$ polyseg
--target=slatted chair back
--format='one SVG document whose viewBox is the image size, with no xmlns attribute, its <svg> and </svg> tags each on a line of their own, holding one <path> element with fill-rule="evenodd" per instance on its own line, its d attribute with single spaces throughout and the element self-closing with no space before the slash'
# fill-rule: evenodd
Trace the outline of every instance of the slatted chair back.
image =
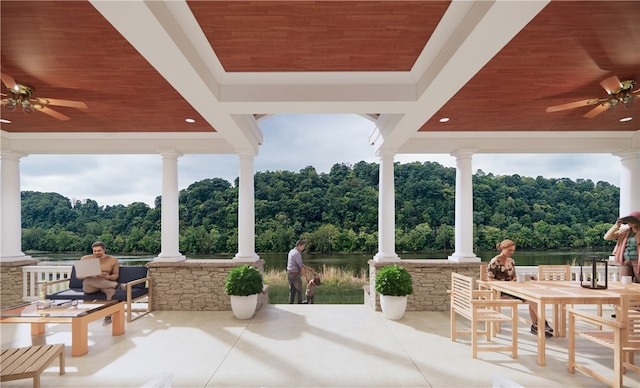
<svg viewBox="0 0 640 388">
<path fill-rule="evenodd" d="M 480 264 L 479 272 L 479 276 L 478 278 L 482 281 L 489 281 L 487 272 L 488 264 L 484 263 L 486 264 Z"/>
<path fill-rule="evenodd" d="M 640 365 L 634 361 L 634 352 L 640 352 L 640 292 L 621 296 L 620 305 L 616 306 L 616 319 L 611 319 L 579 310 L 569 309 L 569 372 L 573 373 L 578 370 L 614 388 L 619 388 L 623 387 L 625 371 L 629 369 L 640 374 Z M 613 350 L 613 378 L 609 378 L 591 369 L 587 365 L 578 363 L 576 357 L 576 341 L 578 337 L 594 342 Z M 587 324 L 591 327 L 578 326 L 576 322 Z"/>
<path fill-rule="evenodd" d="M 516 300 L 496 300 L 492 299 L 493 292 L 489 290 L 474 290 L 474 278 L 453 272 L 451 285 L 450 296 L 451 341 L 455 341 L 458 335 L 462 334 L 471 335 L 472 349 L 472 357 L 477 359 L 477 353 L 481 351 L 511 351 L 513 359 L 517 358 L 517 330 L 518 320 L 517 307 L 520 301 Z M 490 344 L 493 335 L 494 323 L 511 322 L 512 326 L 512 335 L 508 345 Z M 456 325 L 458 315 L 470 321 L 471 330 L 457 330 Z M 499 310 L 503 307 L 511 307 L 511 315 L 505 315 Z M 478 338 L 484 336 L 489 344 L 479 344 Z"/>
<path fill-rule="evenodd" d="M 537 280 L 544 281 L 571 281 L 571 265 L 538 265 L 538 275 Z M 554 304 L 552 307 L 552 323 L 553 323 L 556 335 L 563 337 L 566 333 L 566 305 L 562 304 Z M 601 313 L 601 304 L 598 309 Z"/>
<path fill-rule="evenodd" d="M 571 265 L 538 265 L 538 280 L 561 281 L 571 281 Z"/>
</svg>

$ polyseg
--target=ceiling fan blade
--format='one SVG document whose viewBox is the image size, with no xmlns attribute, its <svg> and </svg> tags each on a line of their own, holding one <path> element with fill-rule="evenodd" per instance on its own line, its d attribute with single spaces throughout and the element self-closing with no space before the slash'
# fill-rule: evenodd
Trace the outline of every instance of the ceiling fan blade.
<svg viewBox="0 0 640 388">
<path fill-rule="evenodd" d="M 585 114 L 583 117 L 588 118 L 593 118 L 604 112 L 610 108 L 612 106 L 610 102 L 607 101 L 600 104 Z"/>
<path fill-rule="evenodd" d="M 17 85 L 14 79 L 9 75 L 4 73 L 0 73 L 0 78 L 2 82 L 6 87 L 10 89 L 17 90 Z"/>
<path fill-rule="evenodd" d="M 602 101 L 599 99 L 586 99 L 588 100 L 583 100 L 564 104 L 553 106 L 546 108 L 546 112 L 549 113 L 566 110 L 572 109 L 580 107 L 593 105 L 597 104 Z"/>
<path fill-rule="evenodd" d="M 608 94 L 611 94 L 616 91 L 620 90 L 623 86 L 621 82 L 617 76 L 612 76 L 600 82 L 600 85 L 606 90 Z"/>
<path fill-rule="evenodd" d="M 46 105 L 69 107 L 80 109 L 88 109 L 87 105 L 83 102 L 57 99 L 47 98 L 36 98 L 36 100 L 39 104 Z"/>
<path fill-rule="evenodd" d="M 70 120 L 70 118 L 56 111 L 51 109 L 44 106 L 36 108 L 36 109 L 41 112 L 51 116 L 57 119 L 62 121 L 66 121 Z"/>
</svg>

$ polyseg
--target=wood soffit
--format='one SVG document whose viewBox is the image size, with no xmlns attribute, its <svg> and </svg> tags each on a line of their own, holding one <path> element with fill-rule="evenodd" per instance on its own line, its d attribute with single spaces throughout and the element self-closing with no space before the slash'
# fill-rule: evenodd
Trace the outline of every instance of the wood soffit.
<svg viewBox="0 0 640 388">
<path fill-rule="evenodd" d="M 582 118 L 588 107 L 546 114 L 545 107 L 574 101 L 607 96 L 599 82 L 611 75 L 640 81 L 640 3 L 632 1 L 552 1 L 422 127 L 419 131 L 637 131 L 640 127 L 640 102 L 627 109 L 620 107 L 591 119 Z M 202 117 L 90 3 L 81 1 L 1 1 L 1 69 L 19 82 L 34 85 L 38 97 L 85 101 L 89 110 L 58 107 L 53 108 L 70 117 L 70 121 L 60 121 L 39 112 L 27 116 L 19 108 L 12 112 L 3 108 L 2 117 L 12 121 L 12 125 L 2 125 L 2 129 L 11 132 L 206 132 L 216 131 Z M 449 5 L 450 1 L 325 1 L 188 1 L 190 8 L 227 73 L 257 72 L 409 72 Z M 635 116 L 635 120 L 624 124 L 617 121 L 623 116 Z M 446 125 L 437 121 L 442 117 L 452 118 Z M 183 122 L 188 117 L 196 119 L 194 125 Z"/>
</svg>

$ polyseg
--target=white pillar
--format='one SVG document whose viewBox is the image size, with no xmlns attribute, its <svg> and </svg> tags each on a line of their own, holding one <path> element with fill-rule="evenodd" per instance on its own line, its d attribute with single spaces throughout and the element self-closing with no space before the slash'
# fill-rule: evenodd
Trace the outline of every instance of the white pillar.
<svg viewBox="0 0 640 388">
<path fill-rule="evenodd" d="M 395 198 L 394 175 L 394 153 L 379 153 L 380 166 L 379 164 L 379 195 L 378 218 L 378 253 L 374 256 L 374 260 L 380 262 L 396 262 L 401 260 L 395 252 Z"/>
<path fill-rule="evenodd" d="M 233 260 L 243 262 L 254 262 L 259 260 L 259 256 L 255 253 L 255 211 L 254 168 L 253 164 L 254 152 L 238 152 L 240 169 L 239 178 L 238 203 L 238 251 Z"/>
<path fill-rule="evenodd" d="M 172 150 L 160 151 L 162 158 L 162 189 L 161 212 L 161 252 L 155 260 L 156 261 L 173 262 L 182 261 L 187 258 L 179 252 L 179 200 L 177 160 L 182 154 Z"/>
<path fill-rule="evenodd" d="M 473 251 L 473 202 L 472 179 L 472 160 L 473 150 L 459 150 L 451 154 L 456 158 L 456 178 L 455 201 L 455 252 L 447 259 L 458 262 L 479 262 L 482 260 L 477 257 Z"/>
<path fill-rule="evenodd" d="M 625 216 L 629 214 L 633 211 L 640 211 L 640 150 L 628 150 L 616 154 L 621 159 L 620 184 L 620 202 L 619 206 L 620 216 Z"/>
<path fill-rule="evenodd" d="M 26 256 L 21 250 L 21 204 L 20 181 L 19 159 L 26 155 L 13 151 L 1 151 L 0 156 L 0 262 L 9 262 L 25 260 L 32 257 Z"/>
</svg>

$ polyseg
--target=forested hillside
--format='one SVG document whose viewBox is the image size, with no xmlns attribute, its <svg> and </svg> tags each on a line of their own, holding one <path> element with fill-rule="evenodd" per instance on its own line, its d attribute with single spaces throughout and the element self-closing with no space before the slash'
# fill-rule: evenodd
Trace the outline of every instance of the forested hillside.
<svg viewBox="0 0 640 388">
<path fill-rule="evenodd" d="M 311 252 L 376 252 L 378 221 L 378 164 L 360 162 L 354 165 L 335 164 L 329 173 L 318 174 L 312 166 L 297 172 L 283 171 L 255 173 L 256 252 L 286 252 L 300 236 L 308 239 Z M 618 215 L 619 188 L 605 182 L 594 183 L 590 180 L 551 179 L 486 174 L 479 170 L 473 177 L 474 207 L 474 244 L 476 249 L 492 249 L 499 240 L 511 237 L 521 248 L 538 249 L 575 248 L 609 246 L 601 237 Z M 22 192 L 22 250 L 55 251 L 87 251 L 94 240 L 105 240 L 110 252 L 155 254 L 160 252 L 160 230 L 161 200 L 157 197 L 153 208 L 142 202 L 128 205 L 100 206 L 93 200 L 71 202 L 67 197 L 54 193 Z M 454 245 L 455 170 L 433 162 L 417 163 L 395 165 L 396 205 L 396 251 L 452 250 Z M 184 253 L 235 253 L 237 249 L 237 220 L 238 198 L 237 186 L 217 177 L 196 182 L 179 193 L 180 251 Z"/>
</svg>

